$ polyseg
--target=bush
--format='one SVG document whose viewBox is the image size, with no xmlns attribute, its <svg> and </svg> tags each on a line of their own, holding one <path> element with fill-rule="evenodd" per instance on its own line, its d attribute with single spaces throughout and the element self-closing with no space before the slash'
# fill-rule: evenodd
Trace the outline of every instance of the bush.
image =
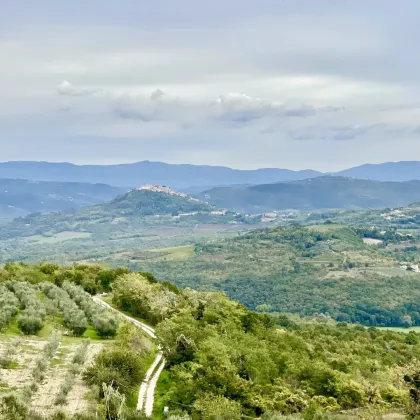
<svg viewBox="0 0 420 420">
<path fill-rule="evenodd" d="M 83 311 L 86 316 L 92 324 L 99 336 L 108 338 L 116 335 L 118 327 L 118 320 L 114 315 L 110 315 L 107 310 L 92 300 L 89 294 L 84 291 L 82 287 L 66 282 L 65 281 L 63 288 L 73 300 Z"/>
<path fill-rule="evenodd" d="M 0 358 L 0 368 L 7 369 L 8 369 L 12 366 L 13 362 L 13 355 L 15 355 L 18 347 L 20 345 L 20 341 L 19 339 L 15 339 L 8 342 L 2 355 Z"/>
<path fill-rule="evenodd" d="M 42 329 L 43 325 L 43 319 L 35 312 L 26 312 L 18 318 L 18 325 L 23 333 L 29 335 L 33 335 L 37 333 Z"/>
<path fill-rule="evenodd" d="M 75 304 L 66 291 L 50 283 L 43 283 L 41 286 L 44 293 L 47 296 L 51 299 L 54 305 L 62 311 L 64 320 L 64 325 L 69 328 L 73 335 L 80 336 L 87 330 L 87 320 L 82 310 Z"/>
<path fill-rule="evenodd" d="M 18 326 L 24 334 L 35 334 L 41 330 L 43 326 L 46 313 L 45 307 L 38 297 L 35 287 L 25 282 L 7 282 L 7 287 L 15 293 L 19 300 L 21 308 L 23 309 L 22 315 L 19 316 L 18 321 Z"/>
<path fill-rule="evenodd" d="M 19 398 L 13 394 L 9 394 L 4 396 L 0 398 L 0 418 L 10 420 L 27 420 L 28 416 L 28 410 L 26 404 Z"/>
<path fill-rule="evenodd" d="M 5 287 L 0 285 L 0 330 L 6 329 L 9 325 L 11 321 L 18 311 L 19 301 L 14 294 Z"/>
<path fill-rule="evenodd" d="M 135 351 L 129 348 L 122 348 L 114 345 L 113 347 L 102 350 L 96 358 L 94 364 L 85 371 L 84 377 L 88 384 L 102 386 L 102 384 L 111 385 L 112 383 L 115 388 L 119 388 L 122 392 L 126 393 L 143 380 L 144 371 L 141 365 L 141 361 Z"/>
</svg>

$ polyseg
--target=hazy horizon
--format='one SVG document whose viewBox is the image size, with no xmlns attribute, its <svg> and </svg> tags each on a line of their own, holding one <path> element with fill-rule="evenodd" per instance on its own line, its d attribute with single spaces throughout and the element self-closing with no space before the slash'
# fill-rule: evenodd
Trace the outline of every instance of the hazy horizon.
<svg viewBox="0 0 420 420">
<path fill-rule="evenodd" d="M 370 162 L 364 162 L 358 165 L 342 167 L 336 170 L 332 171 L 325 170 L 321 168 L 311 167 L 293 168 L 276 166 L 278 167 L 248 166 L 249 167 L 211 164 L 197 164 L 189 162 L 171 162 L 145 159 L 144 160 L 108 163 L 104 162 L 100 163 L 89 163 L 91 162 L 81 163 L 69 161 L 51 160 L 22 160 L 0 161 L 0 164 L 9 163 L 42 163 L 65 164 L 69 164 L 77 166 L 115 166 L 127 164 L 134 164 L 146 162 L 167 164 L 170 165 L 191 165 L 198 166 L 221 167 L 239 170 L 277 169 L 280 169 L 296 171 L 300 171 L 311 170 L 320 172 L 326 174 L 338 172 L 348 169 L 365 165 L 369 165 L 393 163 L 405 163 L 420 162 L 415 160 L 397 161 L 390 161 L 374 163 Z"/>
</svg>

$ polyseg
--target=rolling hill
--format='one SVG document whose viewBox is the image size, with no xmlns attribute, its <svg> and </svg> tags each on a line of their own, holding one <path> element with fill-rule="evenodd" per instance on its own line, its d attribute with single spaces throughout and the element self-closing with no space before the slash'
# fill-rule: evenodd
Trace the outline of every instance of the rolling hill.
<svg viewBox="0 0 420 420">
<path fill-rule="evenodd" d="M 148 189 L 139 188 L 119 195 L 111 200 L 103 203 L 76 210 L 41 214 L 35 213 L 20 217 L 0 229 L 0 238 L 4 232 L 13 232 L 13 236 L 25 236 L 30 232 L 42 234 L 46 232 L 60 232 L 68 230 L 88 232 L 90 228 L 97 230 L 110 229 L 113 225 L 115 230 L 122 229 L 124 223 L 132 226 L 142 218 L 164 216 L 175 217 L 181 214 L 190 214 L 198 212 L 211 213 L 213 206 L 179 193 L 169 193 Z"/>
<path fill-rule="evenodd" d="M 62 211 L 100 203 L 108 200 L 124 191 L 122 188 L 114 187 L 103 184 L 93 184 L 73 182 L 47 182 L 31 181 L 19 179 L 0 179 L 0 218 L 12 218 L 21 216 L 29 213 L 42 212 Z"/>
<path fill-rule="evenodd" d="M 345 177 L 325 176 L 298 181 L 285 182 L 247 187 L 224 187 L 216 188 L 200 193 L 198 197 L 220 208 L 227 208 L 240 212 L 253 213 L 253 214 L 278 210 L 293 209 L 303 210 L 335 208 L 364 208 L 397 207 L 407 205 L 420 199 L 420 181 L 392 182 L 384 182 L 354 179 Z"/>
<path fill-rule="evenodd" d="M 164 187 L 149 186 L 124 193 L 109 201 L 104 203 L 76 210 L 42 214 L 36 213 L 17 218 L 6 224 L 0 226 L 0 261 L 5 262 L 20 259 L 27 261 L 50 260 L 70 261 L 91 260 L 102 260 L 110 255 L 134 254 L 140 249 L 167 248 L 195 243 L 198 237 L 228 233 L 233 236 L 240 230 L 247 230 L 259 223 L 260 217 L 245 217 L 233 212 L 217 211 L 213 206 L 180 193 L 176 193 Z"/>
<path fill-rule="evenodd" d="M 101 214 L 110 214 L 113 216 L 144 216 L 169 214 L 173 216 L 177 216 L 181 213 L 206 212 L 213 210 L 213 207 L 208 204 L 181 193 L 177 193 L 167 188 L 149 186 L 145 186 L 128 192 L 117 197 L 111 201 L 95 207 Z"/>
<path fill-rule="evenodd" d="M 161 283 L 150 273 L 133 272 L 125 268 L 112 269 L 95 265 L 60 266 L 53 264 L 28 265 L 17 263 L 0 268 L 0 308 L 2 327 L 0 334 L 1 369 L 0 418 L 7 420 L 30 420 L 153 419 L 157 420 L 262 419 L 267 420 L 290 419 L 385 419 L 402 420 L 406 418 L 403 406 L 415 389 L 416 360 L 420 357 L 419 336 L 413 332 L 406 334 L 333 322 L 324 316 L 308 320 L 284 314 L 264 314 L 252 312 L 220 293 L 204 293 L 191 289 L 181 290 L 167 281 Z M 99 393 L 100 386 L 106 391 L 117 385 L 114 396 L 133 403 L 118 405 L 118 415 L 97 416 L 98 411 L 115 414 L 115 399 L 109 402 L 107 392 Z M 112 295 L 90 299 L 90 294 L 109 291 L 112 287 Z M 115 313 L 129 322 L 119 325 Z M 140 407 L 146 407 L 151 415 L 143 416 Z M 407 384 L 402 387 L 402 374 Z M 146 397 L 141 391 L 146 385 Z M 113 309 L 108 313 L 102 306 Z"/>
</svg>

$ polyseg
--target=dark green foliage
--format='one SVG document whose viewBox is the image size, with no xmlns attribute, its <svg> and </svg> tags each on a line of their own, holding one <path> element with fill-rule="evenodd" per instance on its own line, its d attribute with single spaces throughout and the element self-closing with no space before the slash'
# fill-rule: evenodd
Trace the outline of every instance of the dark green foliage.
<svg viewBox="0 0 420 420">
<path fill-rule="evenodd" d="M 257 230 L 229 240 L 196 244 L 194 256 L 184 261 L 139 262 L 134 265 L 141 270 L 152 270 L 160 277 L 175 283 L 179 286 L 196 288 L 200 290 L 212 290 L 225 291 L 228 296 L 245 304 L 249 309 L 265 312 L 286 312 L 306 316 L 326 316 L 342 321 L 366 325 L 406 327 L 420 325 L 420 291 L 417 277 L 407 275 L 401 270 L 395 270 L 399 265 L 390 252 L 378 247 L 364 244 L 362 238 L 371 231 L 365 228 L 355 229 L 345 226 L 333 224 L 309 227 L 294 226 Z M 394 260 L 395 267 L 389 276 L 374 268 L 383 265 L 388 266 Z M 393 230 L 388 234 L 381 234 L 397 244 L 404 239 Z"/>
<path fill-rule="evenodd" d="M 414 333 L 408 335 L 372 328 L 356 327 L 344 322 L 337 324 L 325 317 L 315 321 L 304 321 L 281 314 L 254 313 L 220 293 L 200 293 L 190 289 L 180 290 L 165 284 L 156 283 L 140 273 L 127 273 L 123 271 L 112 280 L 115 304 L 132 313 L 157 323 L 156 333 L 166 360 L 165 387 L 159 396 L 159 403 L 167 405 L 172 409 L 184 408 L 196 419 L 227 418 L 256 418 L 275 412 L 284 414 L 303 413 L 304 418 L 309 418 L 314 413 L 389 404 L 402 404 L 407 394 L 398 381 L 399 368 L 420 356 L 420 350 Z M 135 326 L 122 324 L 114 341 L 105 346 L 92 365 L 86 370 L 84 377 L 89 384 L 101 391 L 103 382 L 128 397 L 143 379 L 145 371 L 144 360 L 149 358 L 152 349 L 149 341 Z M 89 285 L 91 278 L 95 283 L 102 268 L 80 266 L 65 269 L 60 267 L 49 274 L 50 283 L 39 286 L 46 292 L 57 289 L 53 282 L 57 272 L 70 273 L 70 281 L 63 282 L 63 288 L 86 313 L 89 318 L 94 316 L 96 309 L 88 294 L 77 283 Z M 257 231 L 262 243 L 269 240 L 283 247 L 292 238 L 298 238 L 297 253 L 319 245 L 329 234 L 317 232 L 306 233 L 303 228 L 294 227 L 283 231 Z M 56 341 L 46 345 L 34 371 L 31 389 L 41 380 L 58 345 Z M 350 243 L 357 244 L 360 239 L 351 230 L 335 231 L 330 237 L 346 237 Z M 60 394 L 57 403 L 63 402 L 72 383 L 69 377 Z M 237 243 L 248 243 L 249 237 L 237 241 Z M 20 275 L 25 266 L 20 266 L 15 269 Z M 8 272 L 15 270 L 13 265 L 8 267 Z M 75 366 L 69 373 L 78 372 Z M 84 359 L 82 355 L 76 359 L 80 362 Z"/>
<path fill-rule="evenodd" d="M 89 367 L 84 373 L 84 377 L 87 382 L 92 385 L 97 385 L 102 391 L 102 385 L 105 384 L 114 388 L 127 395 L 142 381 L 145 373 L 143 365 L 143 359 L 149 355 L 150 350 L 146 343 L 147 341 L 139 330 L 131 325 L 126 325 L 122 327 L 115 343 L 104 348 L 95 359 L 95 363 Z"/>
<path fill-rule="evenodd" d="M 98 283 L 99 282 L 102 288 L 102 290 L 107 291 L 111 290 L 111 286 L 114 281 L 115 281 L 117 277 L 123 274 L 128 274 L 129 270 L 125 268 L 118 268 L 120 269 L 110 270 L 106 270 L 100 271 L 97 275 L 96 282 Z"/>
<path fill-rule="evenodd" d="M 119 387 L 124 390 L 130 389 L 137 385 L 143 378 L 144 371 L 141 368 L 136 353 L 129 349 L 124 349 L 120 347 L 113 347 L 112 349 L 106 350 L 100 353 L 96 359 L 95 364 L 85 372 L 85 378 L 89 384 L 94 384 L 101 386 L 103 382 L 108 385 L 115 384 L 115 387 Z"/>
<path fill-rule="evenodd" d="M 405 342 L 406 344 L 415 345 L 416 345 L 419 343 L 420 339 L 419 340 L 419 335 L 413 331 L 411 331 L 406 335 Z"/>
<path fill-rule="evenodd" d="M 43 325 L 43 319 L 37 315 L 37 312 L 27 311 L 18 318 L 18 325 L 23 333 L 29 335 L 33 335 L 37 333 L 42 329 Z"/>
<path fill-rule="evenodd" d="M 277 316 L 277 323 L 285 325 L 280 330 L 273 324 L 276 320 L 267 320 L 263 315 L 251 313 L 242 306 L 230 301 L 221 295 L 203 294 L 188 292 L 188 306 L 175 315 L 160 323 L 157 330 L 168 363 L 171 387 L 167 392 L 167 405 L 177 409 L 177 403 L 193 407 L 189 410 L 199 419 L 209 418 L 210 413 L 217 414 L 218 406 L 226 404 L 227 409 L 235 413 L 238 406 L 240 414 L 254 418 L 271 411 L 288 414 L 323 410 L 350 409 L 378 403 L 384 400 L 402 402 L 404 394 L 393 373 L 399 364 L 407 363 L 420 352 L 416 347 L 405 343 L 405 335 L 380 330 L 370 331 L 361 327 L 319 323 L 293 322 L 284 315 Z M 201 303 L 197 311 L 197 297 Z M 381 366 L 387 366 L 387 374 Z M 210 401 L 220 401 L 211 405 Z"/>
<path fill-rule="evenodd" d="M 0 418 L 11 420 L 27 420 L 28 410 L 25 403 L 14 394 L 7 394 L 7 395 L 0 397 Z"/>
</svg>

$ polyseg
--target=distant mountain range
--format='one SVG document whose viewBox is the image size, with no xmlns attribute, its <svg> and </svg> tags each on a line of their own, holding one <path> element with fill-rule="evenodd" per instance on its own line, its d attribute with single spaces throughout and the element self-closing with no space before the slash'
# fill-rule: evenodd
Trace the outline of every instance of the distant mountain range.
<svg viewBox="0 0 420 420">
<path fill-rule="evenodd" d="M 185 190 L 191 193 L 218 186 L 228 186 L 244 184 L 253 185 L 287 181 L 301 180 L 327 174 L 309 169 L 298 171 L 283 169 L 269 168 L 253 170 L 239 170 L 218 166 L 204 166 L 184 164 L 179 165 L 156 162 L 144 161 L 130 164 L 108 165 L 76 165 L 68 163 L 28 162 L 10 162 L 0 163 L 0 178 L 15 178 L 41 181 L 98 183 L 102 183 L 128 189 L 137 187 L 144 184 L 152 184 L 167 185 L 176 190 Z M 382 181 L 405 181 L 420 179 L 420 162 L 415 161 L 411 162 L 392 162 L 380 164 L 367 164 L 331 174 L 339 176 L 347 176 L 355 178 Z"/>
<path fill-rule="evenodd" d="M 110 165 L 83 165 L 79 166 L 68 163 L 26 162 L 12 162 L 0 163 L 0 178 L 15 178 L 46 181 L 52 181 L 102 183 L 125 188 L 134 188 L 146 184 L 166 185 L 177 190 L 198 186 L 204 186 L 211 187 L 221 185 L 244 184 L 258 184 L 276 182 L 284 180 L 298 180 L 321 175 L 320 172 L 310 170 L 296 171 L 281 169 L 236 170 L 231 168 L 215 166 L 175 165 L 158 162 L 144 161 L 132 164 Z"/>
<path fill-rule="evenodd" d="M 196 195 L 199 198 L 219 208 L 226 208 L 240 212 L 250 213 L 254 214 L 279 210 L 292 209 L 302 210 L 334 208 L 372 208 L 404 206 L 420 200 L 420 180 L 400 182 L 383 182 L 332 176 L 323 176 L 304 180 L 269 184 L 246 187 L 222 187 L 214 188 Z"/>
<path fill-rule="evenodd" d="M 399 162 L 390 162 L 379 164 L 366 164 L 341 171 L 333 174 L 339 176 L 343 176 L 361 179 L 366 179 L 380 181 L 394 181 L 398 182 L 414 180 L 420 180 L 420 161 L 403 161 Z"/>
<path fill-rule="evenodd" d="M 12 218 L 35 212 L 47 212 L 68 210 L 99 203 L 109 200 L 124 191 L 123 189 L 102 184 L 95 184 L 71 182 L 44 182 L 15 179 L 0 179 L 0 218 Z"/>
</svg>

